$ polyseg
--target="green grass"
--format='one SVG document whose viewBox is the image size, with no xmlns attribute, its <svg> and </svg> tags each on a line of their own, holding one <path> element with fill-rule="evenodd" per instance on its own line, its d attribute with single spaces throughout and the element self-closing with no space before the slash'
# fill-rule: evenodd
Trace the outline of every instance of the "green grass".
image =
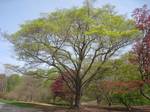
<svg viewBox="0 0 150 112">
<path fill-rule="evenodd" d="M 8 104 L 17 106 L 18 107 L 35 107 L 37 105 L 34 104 L 21 102 L 13 100 L 8 100 L 0 99 L 0 102 Z"/>
<path fill-rule="evenodd" d="M 46 104 L 42 103 L 44 104 L 40 103 L 42 104 L 38 103 L 40 104 L 36 103 L 24 102 L 14 100 L 10 100 L 0 99 L 0 102 L 7 104 L 13 105 L 21 108 L 36 108 L 34 109 L 38 108 L 36 109 L 41 109 L 47 112 L 48 111 L 52 112 L 56 110 L 67 109 L 68 109 L 68 106 L 60 105 L 55 105 L 51 104 L 53 105 Z"/>
</svg>

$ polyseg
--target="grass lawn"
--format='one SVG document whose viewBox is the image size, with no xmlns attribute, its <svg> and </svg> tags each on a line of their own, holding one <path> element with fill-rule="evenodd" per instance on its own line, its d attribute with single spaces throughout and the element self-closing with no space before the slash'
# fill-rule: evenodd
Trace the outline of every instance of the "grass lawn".
<svg viewBox="0 0 150 112">
<path fill-rule="evenodd" d="M 0 99 L 0 102 L 8 104 L 17 106 L 18 107 L 33 107 L 37 105 L 37 104 L 30 103 L 26 102 L 17 101 L 13 100 L 8 100 Z"/>
<path fill-rule="evenodd" d="M 10 100 L 0 99 L 0 102 L 7 104 L 16 106 L 22 108 L 30 108 L 41 109 L 45 112 L 50 111 L 52 112 L 56 110 L 68 109 L 68 106 L 58 105 L 60 106 L 56 105 L 58 106 L 55 105 L 42 103 L 32 102 L 26 102 L 20 101 Z"/>
</svg>

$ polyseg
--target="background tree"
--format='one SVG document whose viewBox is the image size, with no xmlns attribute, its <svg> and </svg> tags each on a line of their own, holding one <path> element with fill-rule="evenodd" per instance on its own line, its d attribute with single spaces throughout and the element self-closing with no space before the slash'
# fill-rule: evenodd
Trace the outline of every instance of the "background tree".
<svg viewBox="0 0 150 112">
<path fill-rule="evenodd" d="M 32 76 L 21 76 L 22 80 L 14 89 L 7 93 L 6 98 L 10 99 L 19 100 L 31 102 L 34 101 L 42 101 L 42 97 L 44 92 L 43 92 L 44 90 L 43 81 L 39 79 L 35 78 Z M 48 90 L 48 88 L 46 89 Z M 46 92 L 48 93 L 48 91 Z"/>
<path fill-rule="evenodd" d="M 30 65 L 37 64 L 41 65 L 46 64 L 49 66 L 52 66 L 58 69 L 59 72 L 68 87 L 75 95 L 74 103 L 75 101 L 75 107 L 79 107 L 80 103 L 81 96 L 83 93 L 84 88 L 88 85 L 97 74 L 97 73 L 102 72 L 101 68 L 106 61 L 111 57 L 121 48 L 131 43 L 136 36 L 137 31 L 134 27 L 132 21 L 127 19 L 123 16 L 117 14 L 114 10 L 112 6 L 107 5 L 101 8 L 94 8 L 86 6 L 84 7 L 65 10 L 59 10 L 50 14 L 46 17 L 40 18 L 26 23 L 21 26 L 20 30 L 11 36 L 12 37 L 7 39 L 14 44 L 15 50 L 18 55 L 20 60 L 26 61 Z M 64 71 L 70 74 L 65 77 L 62 75 Z M 95 62 L 100 62 L 95 66 L 94 65 Z M 91 70 L 94 66 L 95 70 Z"/>
<path fill-rule="evenodd" d="M 11 74 L 11 75 L 7 77 L 7 92 L 9 92 L 13 90 L 20 84 L 22 80 L 21 76 L 20 76 L 17 74 Z"/>
<path fill-rule="evenodd" d="M 102 73 L 100 71 L 100 74 L 95 77 L 88 88 L 86 89 L 85 96 L 86 100 L 95 100 L 95 98 L 98 104 L 105 103 L 107 103 L 108 104 L 112 102 L 111 97 L 113 97 L 113 93 L 109 92 L 105 89 L 105 85 L 100 83 L 106 81 L 111 82 L 115 82 L 113 83 L 120 81 L 126 82 L 125 81 L 130 81 L 140 80 L 140 74 L 138 70 L 137 72 L 137 65 L 133 65 L 129 60 L 129 57 L 131 57 L 129 53 L 127 53 L 123 55 L 116 59 L 112 59 L 108 61 L 103 65 L 103 69 L 107 68 L 107 71 L 106 71 Z"/>
</svg>

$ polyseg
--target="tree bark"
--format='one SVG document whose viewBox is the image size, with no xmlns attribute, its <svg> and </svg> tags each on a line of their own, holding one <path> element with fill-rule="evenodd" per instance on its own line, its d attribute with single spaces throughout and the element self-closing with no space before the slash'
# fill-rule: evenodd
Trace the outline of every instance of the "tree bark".
<svg viewBox="0 0 150 112">
<path fill-rule="evenodd" d="M 101 102 L 101 98 L 100 100 L 99 96 L 96 96 L 96 99 L 98 106 Z"/>
<path fill-rule="evenodd" d="M 76 108 L 80 108 L 80 95 L 76 95 L 75 98 L 75 103 L 74 107 Z"/>
<path fill-rule="evenodd" d="M 75 99 L 74 103 L 75 101 L 74 107 L 78 109 L 80 108 L 80 104 L 81 96 L 81 89 L 77 89 L 79 90 L 76 90 Z"/>
</svg>

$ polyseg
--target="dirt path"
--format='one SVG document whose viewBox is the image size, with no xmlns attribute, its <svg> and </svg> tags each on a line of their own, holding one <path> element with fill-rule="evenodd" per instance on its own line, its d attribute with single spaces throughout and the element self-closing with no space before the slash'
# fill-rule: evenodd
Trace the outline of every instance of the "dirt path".
<svg viewBox="0 0 150 112">
<path fill-rule="evenodd" d="M 38 109 L 26 108 L 18 107 L 11 105 L 5 104 L 0 102 L 0 112 L 45 112 L 43 111 Z"/>
</svg>

